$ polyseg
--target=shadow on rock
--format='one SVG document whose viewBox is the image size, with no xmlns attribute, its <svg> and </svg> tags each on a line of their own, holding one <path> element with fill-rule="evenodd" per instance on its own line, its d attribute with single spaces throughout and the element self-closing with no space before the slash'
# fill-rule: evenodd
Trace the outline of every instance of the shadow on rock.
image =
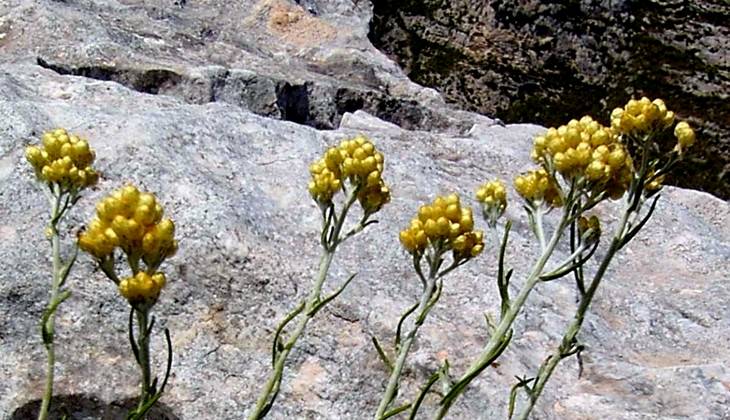
<svg viewBox="0 0 730 420">
<path fill-rule="evenodd" d="M 51 406 L 50 419 L 55 420 L 65 418 L 69 420 L 122 420 L 126 419 L 127 412 L 132 408 L 136 407 L 137 402 L 136 398 L 130 398 L 107 403 L 91 395 L 83 394 L 66 395 L 54 396 Z M 41 404 L 41 400 L 32 400 L 17 408 L 9 418 L 14 420 L 36 419 Z M 147 420 L 180 420 L 167 405 L 158 402 L 147 414 Z"/>
</svg>

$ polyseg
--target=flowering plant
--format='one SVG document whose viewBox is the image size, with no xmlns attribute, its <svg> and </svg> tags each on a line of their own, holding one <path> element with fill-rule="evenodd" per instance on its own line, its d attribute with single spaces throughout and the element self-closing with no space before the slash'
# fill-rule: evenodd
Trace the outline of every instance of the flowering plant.
<svg viewBox="0 0 730 420">
<path fill-rule="evenodd" d="M 279 323 L 274 334 L 272 350 L 272 371 L 249 415 L 249 420 L 264 418 L 273 405 L 279 391 L 285 363 L 291 351 L 308 324 L 315 314 L 339 295 L 353 279 L 354 275 L 350 276 L 337 290 L 328 296 L 322 296 L 322 289 L 337 247 L 376 221 L 371 219 L 390 199 L 390 191 L 382 178 L 384 166 L 384 157 L 367 138 L 359 136 L 352 139 L 344 140 L 337 146 L 328 148 L 323 157 L 310 166 L 311 180 L 308 186 L 309 193 L 318 205 L 322 215 L 322 227 L 320 237 L 322 252 L 318 273 L 308 296 Z M 343 230 L 348 214 L 355 202 L 359 202 L 362 212 L 360 220 L 347 231 Z M 335 195 L 341 191 L 345 197 L 339 213 L 334 200 Z M 286 326 L 296 320 L 296 325 L 286 338 Z"/>
<path fill-rule="evenodd" d="M 27 147 L 25 154 L 27 160 L 34 169 L 37 181 L 42 184 L 51 208 L 50 221 L 45 233 L 51 243 L 52 253 L 52 276 L 50 299 L 43 313 L 41 321 L 41 331 L 42 339 L 48 355 L 45 387 L 38 418 L 42 420 L 48 418 L 49 409 L 53 391 L 55 356 L 54 338 L 55 334 L 55 314 L 59 306 L 71 296 L 71 291 L 64 287 L 76 259 L 78 250 L 75 246 L 65 262 L 61 255 L 61 242 L 59 226 L 72 207 L 77 203 L 83 190 L 96 184 L 98 180 L 98 174 L 92 166 L 95 156 L 87 141 L 76 135 L 68 133 L 65 129 L 59 128 L 42 134 L 41 145 Z"/>
<path fill-rule="evenodd" d="M 695 142 L 695 133 L 685 121 L 675 123 L 675 114 L 659 99 L 629 100 L 625 107 L 615 109 L 611 114 L 611 126 L 607 127 L 587 116 L 546 132 L 534 140 L 532 157 L 539 167 L 515 177 L 514 188 L 523 199 L 531 229 L 539 245 L 540 254 L 516 296 L 510 297 L 510 280 L 512 272 L 505 265 L 505 253 L 511 223 L 507 221 L 500 250 L 497 283 L 501 302 L 500 320 L 496 325 L 490 321 L 490 338 L 481 353 L 458 379 L 450 379 L 446 364 L 423 388 L 415 403 L 407 407 L 414 417 L 423 398 L 439 377 L 443 380 L 445 392 L 440 399 L 436 419 L 443 418 L 468 385 L 488 366 L 498 358 L 509 344 L 513 333 L 512 325 L 525 304 L 531 291 L 541 283 L 572 276 L 575 282 L 579 302 L 572 321 L 567 327 L 559 346 L 544 362 L 534 377 L 521 377 L 511 391 L 508 405 L 510 418 L 515 412 L 519 390 L 525 390 L 527 399 L 517 418 L 527 419 L 548 380 L 562 359 L 580 353 L 583 348 L 577 338 L 585 316 L 600 283 L 614 256 L 633 239 L 648 221 L 655 209 L 664 178 Z M 600 220 L 589 211 L 607 199 L 624 201 L 622 213 L 606 251 L 592 276 L 587 275 L 586 263 L 596 254 L 602 232 Z M 487 183 L 477 191 L 477 199 L 482 203 L 484 216 L 490 226 L 496 226 L 496 218 L 503 213 L 505 204 L 495 197 L 503 197 L 503 191 L 493 183 Z M 568 242 L 571 254 L 564 260 L 551 264 L 551 258 L 558 244 L 563 240 Z M 555 210 L 560 211 L 559 220 L 550 235 L 546 235 L 544 215 Z M 673 140 L 668 140 L 671 132 L 675 135 Z"/>
<path fill-rule="evenodd" d="M 164 330 L 168 351 L 166 371 L 162 382 L 158 384 L 158 378 L 152 378 L 150 363 L 150 340 L 155 321 L 149 314 L 166 283 L 166 275 L 158 269 L 163 262 L 174 255 L 178 246 L 174 236 L 174 224 L 170 218 L 163 218 L 163 209 L 154 194 L 140 191 L 132 185 L 127 185 L 97 203 L 95 216 L 78 238 L 79 247 L 93 256 L 102 271 L 117 287 L 121 295 L 128 301 L 130 308 L 128 324 L 130 344 L 136 361 L 141 371 L 140 397 L 137 407 L 129 413 L 129 419 L 142 419 L 161 396 L 167 383 L 172 365 L 172 347 L 168 328 Z M 122 250 L 129 269 L 129 275 L 123 276 L 119 274 L 115 256 L 117 248 Z"/>
</svg>

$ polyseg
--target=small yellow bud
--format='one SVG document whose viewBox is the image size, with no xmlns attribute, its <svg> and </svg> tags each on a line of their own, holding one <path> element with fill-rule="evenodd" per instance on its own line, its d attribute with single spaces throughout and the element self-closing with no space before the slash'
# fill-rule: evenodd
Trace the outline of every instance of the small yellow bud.
<svg viewBox="0 0 730 420">
<path fill-rule="evenodd" d="M 626 158 L 626 154 L 622 148 L 617 148 L 609 153 L 607 161 L 610 166 L 615 167 L 621 167 L 624 163 Z"/>
<path fill-rule="evenodd" d="M 25 154 L 28 161 L 33 167 L 37 169 L 41 167 L 46 163 L 43 157 L 41 149 L 35 146 L 30 146 L 26 148 L 26 152 Z"/>
<path fill-rule="evenodd" d="M 429 239 L 434 239 L 438 237 L 439 235 L 439 229 L 437 224 L 435 220 L 431 219 L 428 219 L 424 224 L 424 230 Z"/>
<path fill-rule="evenodd" d="M 419 208 L 418 213 L 418 217 L 420 221 L 424 223 L 431 218 L 431 207 L 427 205 L 424 205 Z"/>
<path fill-rule="evenodd" d="M 682 150 L 692 146 L 695 141 L 695 135 L 694 131 L 687 122 L 683 121 L 676 124 L 674 131 L 674 134 L 678 141 L 678 145 L 681 151 Z"/>
<path fill-rule="evenodd" d="M 586 175 L 589 180 L 594 181 L 600 180 L 604 177 L 605 173 L 605 167 L 604 163 L 599 160 L 595 160 L 589 164 L 586 170 Z"/>
<path fill-rule="evenodd" d="M 450 223 L 448 219 L 444 216 L 440 217 L 436 220 L 438 235 L 445 236 L 449 235 L 450 229 Z"/>
<path fill-rule="evenodd" d="M 405 230 L 400 232 L 399 237 L 401 243 L 408 252 L 413 252 L 416 248 L 416 244 L 414 239 L 410 231 Z"/>
<path fill-rule="evenodd" d="M 460 206 L 457 204 L 449 204 L 446 208 L 444 214 L 449 220 L 453 222 L 457 222 L 460 218 L 461 214 Z"/>
</svg>

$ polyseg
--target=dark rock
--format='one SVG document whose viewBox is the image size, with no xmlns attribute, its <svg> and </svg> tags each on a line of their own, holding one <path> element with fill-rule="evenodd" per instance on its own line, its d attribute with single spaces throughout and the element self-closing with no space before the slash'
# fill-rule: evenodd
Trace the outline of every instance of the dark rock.
<svg viewBox="0 0 730 420">
<path fill-rule="evenodd" d="M 722 0 L 686 1 L 612 1 L 590 0 L 555 2 L 531 0 L 453 0 L 401 1 L 375 0 L 370 36 L 373 43 L 401 64 L 414 81 L 440 90 L 446 99 L 466 109 L 496 116 L 507 122 L 533 122 L 548 126 L 558 126 L 588 113 L 605 121 L 611 110 L 633 96 L 661 97 L 681 116 L 698 128 L 699 145 L 697 158 L 682 164 L 676 177 L 670 180 L 673 184 L 704 190 L 726 199 L 730 198 L 730 45 L 730 3 Z"/>
</svg>

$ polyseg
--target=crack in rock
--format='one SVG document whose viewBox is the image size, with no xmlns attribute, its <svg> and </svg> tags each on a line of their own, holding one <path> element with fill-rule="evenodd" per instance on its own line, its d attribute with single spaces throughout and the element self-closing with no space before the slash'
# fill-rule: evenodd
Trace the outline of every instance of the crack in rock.
<svg viewBox="0 0 730 420">
<path fill-rule="evenodd" d="M 383 92 L 355 86 L 337 86 L 321 81 L 292 82 L 240 69 L 228 69 L 218 66 L 205 67 L 187 72 L 181 72 L 166 68 L 138 68 L 99 64 L 77 65 L 54 61 L 43 57 L 37 57 L 37 65 L 63 75 L 79 76 L 104 81 L 113 81 L 138 92 L 171 96 L 193 104 L 203 104 L 213 102 L 222 102 L 238 106 L 258 115 L 292 122 L 324 130 L 337 129 L 344 114 L 363 110 L 381 119 L 409 130 L 431 130 L 453 126 L 453 120 L 413 99 L 395 97 Z"/>
</svg>

